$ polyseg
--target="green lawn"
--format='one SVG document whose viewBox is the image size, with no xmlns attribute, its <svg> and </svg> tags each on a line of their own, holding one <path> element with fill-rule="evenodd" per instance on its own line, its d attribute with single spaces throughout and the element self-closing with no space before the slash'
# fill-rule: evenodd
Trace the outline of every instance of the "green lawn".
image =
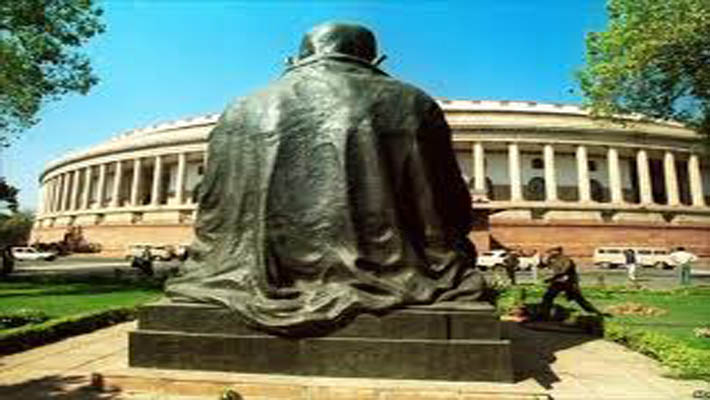
<svg viewBox="0 0 710 400">
<path fill-rule="evenodd" d="M 33 313 L 45 314 L 49 322 L 71 316 L 95 313 L 111 309 L 130 307 L 155 300 L 161 296 L 161 292 L 159 288 L 148 283 L 137 282 L 113 282 L 106 280 L 92 280 L 84 282 L 16 281 L 0 281 L 0 317 L 11 315 Z M 18 328 L 0 329 L 0 336 Z"/>
<path fill-rule="evenodd" d="M 699 327 L 710 327 L 710 287 L 697 287 L 697 288 L 668 291 L 642 291 L 616 292 L 602 292 L 588 289 L 588 298 L 599 307 L 604 308 L 609 306 L 632 302 L 659 308 L 668 312 L 664 315 L 650 316 L 617 315 L 610 321 L 632 328 L 649 330 L 667 335 L 682 341 L 691 347 L 710 351 L 710 338 L 699 338 L 695 336 L 693 330 Z"/>
<path fill-rule="evenodd" d="M 605 318 L 605 337 L 628 346 L 633 349 L 658 359 L 672 370 L 676 376 L 680 377 L 710 380 L 710 338 L 695 337 L 694 328 L 710 327 L 710 285 L 697 287 L 668 290 L 631 289 L 620 287 L 613 288 L 583 287 L 583 295 L 598 308 L 608 312 L 609 307 L 633 303 L 664 310 L 663 314 L 654 316 L 613 314 L 611 318 Z M 502 291 L 498 304 L 499 311 L 504 314 L 516 304 L 524 303 L 530 305 L 540 302 L 545 289 L 541 286 L 524 285 Z M 565 308 L 580 310 L 579 306 L 566 300 L 563 295 L 559 295 L 555 303 Z"/>
</svg>

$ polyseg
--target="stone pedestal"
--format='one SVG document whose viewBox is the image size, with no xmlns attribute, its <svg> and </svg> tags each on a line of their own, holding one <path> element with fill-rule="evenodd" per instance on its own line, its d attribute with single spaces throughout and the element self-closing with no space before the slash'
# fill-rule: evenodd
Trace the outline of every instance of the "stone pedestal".
<svg viewBox="0 0 710 400">
<path fill-rule="evenodd" d="M 467 381 L 489 381 L 512 382 L 513 377 L 509 340 L 500 339 L 500 323 L 491 305 L 483 303 L 460 305 L 455 303 L 409 307 L 378 316 L 367 314 L 360 315 L 344 327 L 328 336 L 298 339 L 278 337 L 250 329 L 233 313 L 226 309 L 205 305 L 160 302 L 142 307 L 139 316 L 138 331 L 131 332 L 129 343 L 129 365 L 135 367 L 185 369 L 339 377 L 362 377 Z"/>
</svg>

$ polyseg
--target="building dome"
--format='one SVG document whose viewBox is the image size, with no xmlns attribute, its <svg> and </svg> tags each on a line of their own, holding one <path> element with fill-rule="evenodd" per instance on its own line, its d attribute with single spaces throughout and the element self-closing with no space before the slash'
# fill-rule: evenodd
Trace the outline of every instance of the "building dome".
<svg viewBox="0 0 710 400">
<path fill-rule="evenodd" d="M 461 170 L 472 192 L 477 224 L 470 236 L 481 250 L 497 246 L 541 249 L 560 244 L 573 256 L 589 257 L 598 246 L 683 246 L 703 256 L 710 255 L 710 163 L 700 155 L 701 137 L 678 123 L 629 118 L 622 124 L 592 118 L 579 106 L 509 101 L 438 100 L 453 131 L 453 144 Z M 140 243 L 181 245 L 190 243 L 196 206 L 195 194 L 205 163 L 208 133 L 216 123 L 218 115 L 213 114 L 151 126 L 121 134 L 100 144 L 50 162 L 40 175 L 41 197 L 31 241 L 51 242 L 61 240 L 68 227 L 81 226 L 88 241 L 101 243 L 104 254 L 111 256 L 123 255 L 127 246 Z"/>
</svg>

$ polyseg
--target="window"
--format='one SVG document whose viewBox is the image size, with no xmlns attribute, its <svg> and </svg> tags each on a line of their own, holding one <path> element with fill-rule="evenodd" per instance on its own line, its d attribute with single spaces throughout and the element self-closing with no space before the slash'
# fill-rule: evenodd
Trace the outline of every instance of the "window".
<svg viewBox="0 0 710 400">
<path fill-rule="evenodd" d="M 597 170 L 597 162 L 593 160 L 589 160 L 588 163 L 588 170 L 591 172 L 596 172 Z"/>
<path fill-rule="evenodd" d="M 591 179 L 590 182 L 590 186 L 591 198 L 593 201 L 600 202 L 604 201 L 605 197 L 605 192 L 603 187 L 599 181 L 595 179 Z"/>
<path fill-rule="evenodd" d="M 638 254 L 645 255 L 649 255 L 653 253 L 649 250 L 640 250 L 639 249 Z"/>
<path fill-rule="evenodd" d="M 666 251 L 662 250 L 661 250 L 654 251 L 654 254 L 659 255 L 663 255 L 667 254 Z"/>
<path fill-rule="evenodd" d="M 525 196 L 527 200 L 540 201 L 545 199 L 545 182 L 544 178 L 538 177 L 533 177 L 528 183 L 525 188 Z"/>
<path fill-rule="evenodd" d="M 611 250 L 607 250 L 607 253 L 612 254 L 620 254 L 621 252 L 621 250 L 613 249 L 609 249 Z"/>
<path fill-rule="evenodd" d="M 197 171 L 198 175 L 202 176 L 204 173 L 204 167 L 203 165 L 199 165 Z"/>
<path fill-rule="evenodd" d="M 544 163 L 542 159 L 540 158 L 533 158 L 531 164 L 532 169 L 543 169 L 544 167 Z"/>
</svg>

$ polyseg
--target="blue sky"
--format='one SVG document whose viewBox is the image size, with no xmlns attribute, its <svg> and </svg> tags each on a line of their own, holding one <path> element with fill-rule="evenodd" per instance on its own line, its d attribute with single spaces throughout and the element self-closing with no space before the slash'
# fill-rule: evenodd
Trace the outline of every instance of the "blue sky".
<svg viewBox="0 0 710 400">
<path fill-rule="evenodd" d="M 41 113 L 41 122 L 0 154 L 0 174 L 20 189 L 21 208 L 34 208 L 37 202 L 38 176 L 45 164 L 67 152 L 97 144 L 118 133 L 163 121 L 221 111 L 233 98 L 243 96 L 277 78 L 283 68 L 283 60 L 296 52 L 301 36 L 314 24 L 336 20 L 362 23 L 376 32 L 381 52 L 389 56 L 381 67 L 392 75 L 421 87 L 433 96 L 454 99 L 524 100 L 544 102 L 577 103 L 581 101 L 572 73 L 584 63 L 584 38 L 586 33 L 605 29 L 605 0 L 538 0 L 398 1 L 354 0 L 342 1 L 115 0 L 100 2 L 105 11 L 106 33 L 93 40 L 87 48 L 101 81 L 87 96 L 73 95 L 45 106 Z"/>
</svg>

